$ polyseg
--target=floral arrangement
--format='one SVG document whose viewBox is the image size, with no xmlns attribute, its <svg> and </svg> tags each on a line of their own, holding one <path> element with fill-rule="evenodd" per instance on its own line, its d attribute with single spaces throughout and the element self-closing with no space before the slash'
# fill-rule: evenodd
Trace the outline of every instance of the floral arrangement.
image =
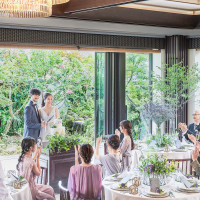
<svg viewBox="0 0 200 200">
<path fill-rule="evenodd" d="M 25 178 L 22 176 L 18 176 L 18 180 L 21 181 Z"/>
<path fill-rule="evenodd" d="M 117 178 L 119 175 L 119 173 L 117 173 L 112 176 L 112 177 Z"/>
<path fill-rule="evenodd" d="M 67 151 L 71 149 L 72 147 L 81 143 L 82 143 L 81 138 L 80 140 L 80 135 L 76 134 L 70 135 L 66 135 L 68 134 L 62 135 L 55 134 L 53 135 L 48 135 L 47 138 L 49 140 L 49 144 L 45 148 L 49 150 L 50 150 L 51 153 L 55 152 L 59 153 L 63 150 Z"/>
<path fill-rule="evenodd" d="M 163 194 L 165 192 L 159 187 L 156 188 L 156 193 L 161 194 Z"/>
<path fill-rule="evenodd" d="M 150 177 L 150 175 L 164 175 L 168 176 L 171 173 L 175 171 L 177 166 L 176 166 L 174 162 L 167 162 L 167 160 L 166 156 L 163 155 L 159 156 L 156 154 L 150 154 L 152 155 L 148 155 L 147 158 L 141 158 L 142 163 L 140 167 L 140 170 L 145 173 Z"/>
<path fill-rule="evenodd" d="M 190 179 L 191 177 L 192 179 L 192 175 L 190 174 L 186 174 L 186 176 L 185 174 L 186 178 Z"/>
<path fill-rule="evenodd" d="M 119 184 L 119 187 L 122 188 L 126 188 L 127 186 L 127 184 L 123 183 Z"/>
<path fill-rule="evenodd" d="M 147 144 L 149 145 L 153 140 L 156 141 L 156 146 L 159 147 L 172 146 L 173 144 L 173 137 L 172 139 L 171 135 L 165 134 L 160 134 L 162 135 L 157 134 L 157 135 L 150 136 L 152 137 L 146 141 L 146 145 Z"/>
<path fill-rule="evenodd" d="M 199 186 L 199 184 L 195 181 L 192 185 L 191 187 L 193 187 L 198 188 Z"/>
<path fill-rule="evenodd" d="M 156 124 L 158 129 L 160 129 L 161 124 L 166 121 L 174 118 L 175 114 L 173 110 L 170 106 L 165 103 L 161 102 L 152 102 L 150 103 L 145 105 L 142 111 L 143 115 L 146 119 L 153 120 Z"/>
</svg>

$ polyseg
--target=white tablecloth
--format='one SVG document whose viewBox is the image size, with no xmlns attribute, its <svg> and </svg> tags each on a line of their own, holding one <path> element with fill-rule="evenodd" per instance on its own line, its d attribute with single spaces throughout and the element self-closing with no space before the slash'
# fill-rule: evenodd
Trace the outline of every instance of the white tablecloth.
<svg viewBox="0 0 200 200">
<path fill-rule="evenodd" d="M 152 200 L 156 200 L 154 198 L 150 198 L 143 195 L 138 195 L 140 194 L 135 195 L 129 194 L 129 191 L 119 191 L 111 189 L 110 186 L 115 182 L 110 183 L 110 185 L 108 181 L 104 180 L 103 183 L 104 192 L 103 199 L 106 200 L 148 200 L 146 199 Z M 174 181 L 173 182 L 169 182 L 168 185 L 162 186 L 161 188 L 165 191 L 172 191 L 175 197 L 173 199 L 178 200 L 200 200 L 200 193 L 181 193 L 173 191 L 176 187 L 181 185 L 183 183 L 179 183 Z M 142 192 L 146 191 L 146 192 L 150 190 L 149 186 L 142 185 L 139 190 L 144 191 Z M 164 198 L 156 198 L 156 199 L 170 200 L 173 198 L 169 197 L 171 196 Z"/>
<path fill-rule="evenodd" d="M 32 197 L 30 189 L 28 184 L 26 184 L 22 187 L 23 188 L 18 190 L 14 189 L 18 192 L 12 193 L 11 191 L 11 196 L 12 196 L 14 200 L 32 200 Z"/>
<path fill-rule="evenodd" d="M 192 157 L 192 150 L 187 150 L 184 152 L 178 152 L 174 151 L 166 152 L 162 151 L 154 152 L 147 152 L 143 151 L 143 154 L 152 153 L 157 153 L 159 155 L 166 155 L 168 159 L 191 159 Z"/>
</svg>

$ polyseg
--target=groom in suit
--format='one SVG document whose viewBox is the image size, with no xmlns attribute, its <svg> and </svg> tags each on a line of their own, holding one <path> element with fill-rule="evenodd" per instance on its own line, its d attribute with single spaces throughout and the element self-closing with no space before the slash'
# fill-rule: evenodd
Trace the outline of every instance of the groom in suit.
<svg viewBox="0 0 200 200">
<path fill-rule="evenodd" d="M 41 124 L 41 121 L 38 109 L 37 104 L 36 104 L 39 99 L 41 92 L 39 89 L 32 88 L 30 91 L 31 100 L 29 102 L 26 106 L 24 112 L 24 130 L 23 137 L 27 137 L 28 136 L 33 137 L 36 141 L 37 143 L 37 140 L 40 134 L 40 131 L 41 127 L 45 127 L 45 123 L 43 121 Z"/>
</svg>

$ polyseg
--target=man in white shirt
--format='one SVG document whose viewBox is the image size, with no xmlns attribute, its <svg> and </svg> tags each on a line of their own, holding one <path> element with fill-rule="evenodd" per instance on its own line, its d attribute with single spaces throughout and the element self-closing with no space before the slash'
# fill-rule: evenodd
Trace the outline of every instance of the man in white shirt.
<svg viewBox="0 0 200 200">
<path fill-rule="evenodd" d="M 4 176 L 2 165 L 0 160 L 0 200 L 13 200 L 13 199 L 10 194 L 4 183 L 4 179 L 5 175 Z"/>
</svg>

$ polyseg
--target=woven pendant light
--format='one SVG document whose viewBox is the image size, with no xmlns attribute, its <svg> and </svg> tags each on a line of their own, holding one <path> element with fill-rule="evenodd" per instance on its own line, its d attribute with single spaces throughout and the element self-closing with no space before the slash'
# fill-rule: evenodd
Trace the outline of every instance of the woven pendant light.
<svg viewBox="0 0 200 200">
<path fill-rule="evenodd" d="M 70 1 L 68 0 L 52 0 L 52 3 L 53 5 L 66 3 Z"/>
<path fill-rule="evenodd" d="M 0 0 L 0 16 L 3 17 L 22 18 L 29 18 L 44 17 L 48 17 L 52 15 L 52 0 Z"/>
</svg>

